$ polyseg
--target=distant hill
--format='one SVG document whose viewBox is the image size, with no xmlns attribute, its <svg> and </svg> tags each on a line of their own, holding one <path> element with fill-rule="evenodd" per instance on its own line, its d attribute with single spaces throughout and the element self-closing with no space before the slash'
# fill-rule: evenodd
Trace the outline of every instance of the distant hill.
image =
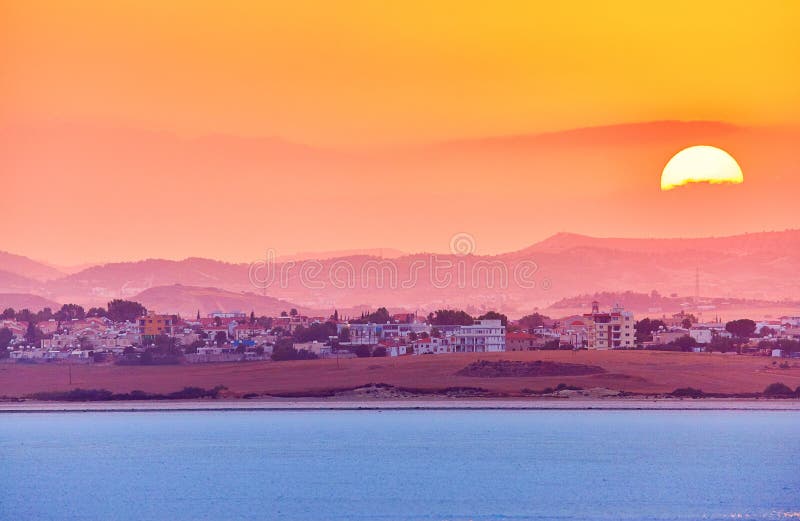
<svg viewBox="0 0 800 521">
<path fill-rule="evenodd" d="M 0 270 L 0 292 L 6 292 L 13 293 L 17 292 L 24 293 L 42 291 L 42 282 L 14 273 L 8 271 Z"/>
<path fill-rule="evenodd" d="M 351 255 L 317 260 L 313 272 L 303 272 L 302 260 L 291 264 L 276 263 L 273 274 L 287 268 L 287 276 L 273 278 L 265 291 L 268 296 L 311 309 L 373 309 L 379 306 L 423 312 L 446 307 L 460 307 L 476 315 L 491 308 L 514 314 L 524 314 L 566 298 L 600 292 L 626 292 L 694 295 L 697 281 L 701 297 L 774 301 L 797 298 L 800 292 L 800 230 L 778 232 L 751 233 L 727 237 L 655 239 L 599 238 L 567 233 L 557 234 L 522 250 L 492 256 L 439 254 L 412 254 L 389 259 L 371 255 Z M 259 296 L 265 293 L 258 280 L 250 281 L 249 264 L 235 264 L 200 258 L 190 258 L 178 261 L 156 259 L 94 266 L 44 283 L 0 270 L 0 292 L 37 294 L 59 302 L 76 302 L 88 305 L 103 304 L 113 298 L 133 298 L 150 289 L 176 285 L 197 288 L 215 288 L 229 294 Z M 194 296 L 173 289 L 157 302 L 159 308 L 169 309 L 169 295 L 176 297 L 175 304 L 188 307 Z M 431 268 L 434 262 L 450 266 L 434 279 Z M 265 299 L 258 304 L 270 308 Z M 520 272 L 525 280 L 519 282 Z"/>
<path fill-rule="evenodd" d="M 36 261 L 24 256 L 18 255 L 3 251 L 0 251 L 0 270 L 8 272 L 39 281 L 45 281 L 62 277 L 64 273 L 46 264 Z"/>
<path fill-rule="evenodd" d="M 601 238 L 569 233 L 558 233 L 519 252 L 524 254 L 533 253 L 559 253 L 578 248 L 595 248 L 631 252 L 657 254 L 689 251 L 749 255 L 764 253 L 771 255 L 796 254 L 800 251 L 800 230 L 788 230 L 781 232 L 761 232 L 722 237 L 692 238 Z"/>
<path fill-rule="evenodd" d="M 61 305 L 49 299 L 36 295 L 20 293 L 0 293 L 0 310 L 4 310 L 8 308 L 12 308 L 18 311 L 24 309 L 28 309 L 34 312 L 41 310 L 47 307 L 54 311 L 60 309 Z"/>
<path fill-rule="evenodd" d="M 639 293 L 628 291 L 624 292 L 600 292 L 592 294 L 586 294 L 562 299 L 548 307 L 545 312 L 557 316 L 565 310 L 571 311 L 580 310 L 587 313 L 591 308 L 591 303 L 595 301 L 599 302 L 602 309 L 607 309 L 618 303 L 627 310 L 642 314 L 656 315 L 674 313 L 684 310 L 690 312 L 698 309 L 712 315 L 716 313 L 726 314 L 729 310 L 754 309 L 768 309 L 783 308 L 788 312 L 792 310 L 796 313 L 800 313 L 800 300 L 787 300 L 779 302 L 755 299 L 706 297 L 701 297 L 697 303 L 692 296 L 665 296 L 658 293 Z"/>
<path fill-rule="evenodd" d="M 276 261 L 280 262 L 310 260 L 322 260 L 336 258 L 355 256 L 373 256 L 386 259 L 398 258 L 407 254 L 399 250 L 390 248 L 369 248 L 367 249 L 358 249 L 312 252 L 301 252 L 291 255 L 283 255 L 278 257 Z"/>
<path fill-rule="evenodd" d="M 176 285 L 154 287 L 146 290 L 132 297 L 132 299 L 141 303 L 148 309 L 163 313 L 178 313 L 184 316 L 192 316 L 199 311 L 204 316 L 211 312 L 218 311 L 227 312 L 240 311 L 248 313 L 253 311 L 258 315 L 277 316 L 283 311 L 289 312 L 293 307 L 303 314 L 317 314 L 313 310 L 271 297 L 249 293 L 239 293 L 208 287 L 199 287 Z"/>
</svg>

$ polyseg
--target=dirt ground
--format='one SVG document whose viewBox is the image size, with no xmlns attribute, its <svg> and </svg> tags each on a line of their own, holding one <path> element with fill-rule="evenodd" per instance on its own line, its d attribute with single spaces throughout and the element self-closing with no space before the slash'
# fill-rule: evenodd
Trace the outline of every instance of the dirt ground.
<svg viewBox="0 0 800 521">
<path fill-rule="evenodd" d="M 256 393 L 261 394 L 316 391 L 337 388 L 350 388 L 373 383 L 384 383 L 402 387 L 433 389 L 452 387 L 477 387 L 518 397 L 523 389 L 541 389 L 562 383 L 587 388 L 600 388 L 639 393 L 666 393 L 680 387 L 692 387 L 713 393 L 742 393 L 762 391 L 769 383 L 782 382 L 794 389 L 800 385 L 800 362 L 794 361 L 788 369 L 780 369 L 771 358 L 733 355 L 639 351 L 532 351 L 483 354 L 458 354 L 359 359 L 203 364 L 168 366 L 73 365 L 37 364 L 0 364 L 0 396 L 18 397 L 40 391 L 61 391 L 75 388 L 106 389 L 116 392 L 139 390 L 155 393 L 167 393 L 189 386 L 209 388 L 222 384 L 235 394 Z M 482 360 L 552 361 L 596 365 L 605 369 L 606 373 L 577 376 L 508 377 L 478 377 L 456 376 L 457 372 L 472 362 Z"/>
</svg>

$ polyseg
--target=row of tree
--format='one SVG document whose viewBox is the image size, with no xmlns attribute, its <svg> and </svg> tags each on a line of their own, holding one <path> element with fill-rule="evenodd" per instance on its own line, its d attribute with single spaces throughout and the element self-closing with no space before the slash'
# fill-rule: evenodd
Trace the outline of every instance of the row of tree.
<svg viewBox="0 0 800 521">
<path fill-rule="evenodd" d="M 17 311 L 10 307 L 5 309 L 0 316 L 5 319 L 36 323 L 43 322 L 53 319 L 59 322 L 75 320 L 81 320 L 88 317 L 106 317 L 115 322 L 133 321 L 147 312 L 146 308 L 138 302 L 120 299 L 115 299 L 108 303 L 107 308 L 99 307 L 92 307 L 87 311 L 80 305 L 71 303 L 62 305 L 60 309 L 54 312 L 48 306 L 37 312 L 33 312 L 28 309 L 24 309 Z"/>
</svg>

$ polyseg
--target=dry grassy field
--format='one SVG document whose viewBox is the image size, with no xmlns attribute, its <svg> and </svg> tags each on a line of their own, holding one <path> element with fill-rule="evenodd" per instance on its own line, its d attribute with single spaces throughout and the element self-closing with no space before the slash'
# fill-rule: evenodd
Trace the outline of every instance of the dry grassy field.
<svg viewBox="0 0 800 521">
<path fill-rule="evenodd" d="M 0 364 L 0 395 L 17 397 L 40 391 L 62 391 L 74 388 L 107 389 L 116 392 L 139 390 L 156 393 L 172 392 L 187 386 L 210 388 L 222 384 L 234 394 L 257 393 L 261 394 L 314 391 L 354 387 L 370 383 L 383 383 L 405 387 L 436 389 L 451 387 L 480 387 L 491 391 L 519 395 L 522 389 L 541 389 L 561 383 L 588 388 L 600 387 L 639 393 L 663 393 L 689 386 L 716 393 L 737 393 L 762 391 L 768 384 L 780 381 L 793 388 L 800 386 L 800 365 L 796 361 L 788 370 L 774 366 L 771 358 L 732 355 L 635 351 L 536 351 L 487 354 L 465 354 L 392 358 L 203 364 L 172 366 L 73 365 L 71 370 L 65 365 L 43 364 Z M 459 377 L 455 373 L 476 360 L 502 360 L 528 361 L 542 360 L 602 366 L 606 373 L 578 376 L 514 377 Z"/>
</svg>

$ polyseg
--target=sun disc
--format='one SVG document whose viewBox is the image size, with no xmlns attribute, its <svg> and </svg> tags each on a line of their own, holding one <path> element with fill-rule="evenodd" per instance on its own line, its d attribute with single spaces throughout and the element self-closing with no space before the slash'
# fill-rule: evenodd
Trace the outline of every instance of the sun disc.
<svg viewBox="0 0 800 521">
<path fill-rule="evenodd" d="M 743 183 L 743 173 L 737 162 L 730 154 L 723 150 L 712 146 L 701 145 L 686 148 L 674 155 L 664 167 L 661 178 L 661 190 L 665 191 L 691 183 L 702 183 L 719 184 L 723 183 L 738 184 Z"/>
</svg>

